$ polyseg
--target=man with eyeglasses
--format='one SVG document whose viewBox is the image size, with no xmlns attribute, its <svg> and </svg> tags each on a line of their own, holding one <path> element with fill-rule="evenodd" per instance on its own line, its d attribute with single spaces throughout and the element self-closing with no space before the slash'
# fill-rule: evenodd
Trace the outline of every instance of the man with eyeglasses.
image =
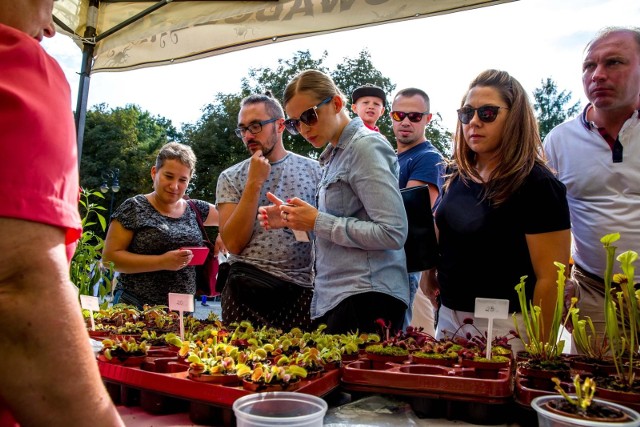
<svg viewBox="0 0 640 427">
<path fill-rule="evenodd" d="M 640 114 L 640 28 L 611 27 L 603 29 L 588 43 L 583 55 L 582 76 L 584 92 L 590 102 L 579 116 L 554 128 L 545 138 L 544 149 L 551 168 L 557 171 L 557 177 L 566 187 L 571 219 L 571 228 L 573 236 L 572 256 L 575 263 L 572 269 L 572 277 L 578 286 L 580 317 L 590 316 L 599 337 L 604 337 L 604 281 L 606 253 L 600 240 L 605 234 L 620 232 L 620 239 L 613 244 L 620 252 L 630 250 L 640 252 Z M 617 264 L 614 272 L 621 272 Z"/>
<path fill-rule="evenodd" d="M 294 231 L 287 228 L 269 231 L 261 227 L 257 219 L 258 207 L 271 204 L 265 195 L 269 192 L 284 200 L 299 196 L 309 203 L 315 205 L 316 188 L 321 176 L 320 166 L 317 161 L 287 151 L 283 144 L 283 133 L 285 129 L 284 111 L 278 101 L 269 95 L 251 95 L 242 100 L 235 133 L 247 148 L 251 157 L 223 171 L 218 179 L 216 196 L 220 222 L 220 233 L 229 253 L 230 270 L 222 294 L 222 318 L 226 324 L 248 320 L 255 326 L 272 326 L 288 331 L 293 327 L 311 329 L 314 325 L 310 317 L 310 304 L 313 293 L 311 271 L 312 261 L 310 241 L 299 241 Z"/>
<path fill-rule="evenodd" d="M 400 170 L 399 185 L 400 189 L 423 185 L 429 185 L 431 206 L 435 208 L 443 182 L 444 171 L 443 158 L 438 151 L 426 138 L 426 128 L 431 119 L 429 96 L 422 90 L 415 88 L 406 88 L 398 92 L 394 97 L 390 114 L 397 145 L 397 152 Z M 410 324 L 414 326 L 421 326 L 429 333 L 435 333 L 433 308 L 429 300 L 422 291 L 418 292 L 421 273 L 409 273 L 410 289 L 410 302 L 405 318 L 405 328 Z M 418 315 L 412 320 L 414 308 Z"/>
<path fill-rule="evenodd" d="M 0 426 L 124 426 L 103 384 L 83 319 L 76 289 L 69 278 L 69 266 L 82 230 L 78 207 L 79 185 L 75 130 L 70 100 L 70 87 L 60 66 L 39 44 L 44 37 L 53 37 L 55 33 L 52 18 L 53 0 L 2 0 L 0 4 L 0 146 L 10 157 L 0 169 L 0 192 L 4 201 L 0 206 L 0 323 L 2 330 L 0 345 Z"/>
</svg>

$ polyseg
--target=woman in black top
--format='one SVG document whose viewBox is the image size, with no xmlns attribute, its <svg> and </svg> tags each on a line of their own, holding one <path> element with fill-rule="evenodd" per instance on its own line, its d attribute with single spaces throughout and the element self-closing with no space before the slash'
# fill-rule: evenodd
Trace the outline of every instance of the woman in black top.
<svg viewBox="0 0 640 427">
<path fill-rule="evenodd" d="M 474 319 L 475 298 L 509 299 L 509 312 L 520 312 L 515 285 L 527 274 L 526 288 L 528 298 L 541 307 L 545 328 L 549 328 L 555 305 L 557 270 L 554 261 L 568 265 L 570 250 L 570 221 L 565 187 L 545 165 L 536 119 L 526 93 L 518 81 L 504 71 L 488 70 L 483 72 L 471 83 L 458 112 L 459 122 L 456 133 L 453 159 L 444 189 L 444 195 L 436 213 L 441 258 L 437 267 L 437 276 L 433 270 L 423 278 L 427 293 L 433 300 L 439 292 L 442 304 L 436 336 L 452 335 L 469 317 L 480 330 L 486 330 L 486 319 Z M 506 320 L 494 322 L 494 335 L 505 335 L 514 328 L 511 316 Z"/>
</svg>

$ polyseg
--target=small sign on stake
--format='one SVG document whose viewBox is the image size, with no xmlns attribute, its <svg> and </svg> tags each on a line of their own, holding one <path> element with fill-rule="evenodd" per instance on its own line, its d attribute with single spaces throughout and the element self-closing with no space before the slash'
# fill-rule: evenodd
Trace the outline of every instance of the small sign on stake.
<svg viewBox="0 0 640 427">
<path fill-rule="evenodd" d="M 92 331 L 95 331 L 95 323 L 93 313 L 100 310 L 98 297 L 91 296 L 87 295 L 80 295 L 80 299 L 81 307 L 89 311 L 90 312 L 91 328 Z"/>
<path fill-rule="evenodd" d="M 184 325 L 183 312 L 194 312 L 194 296 L 190 294 L 168 293 L 169 305 L 169 310 L 179 311 L 180 338 L 184 341 Z"/>
<path fill-rule="evenodd" d="M 508 319 L 509 313 L 509 300 L 503 299 L 498 299 L 476 298 L 475 301 L 475 308 L 474 317 L 479 318 L 485 318 L 488 320 L 487 335 L 487 340 L 486 355 L 487 359 L 491 359 L 492 355 L 493 325 L 493 319 Z"/>
</svg>

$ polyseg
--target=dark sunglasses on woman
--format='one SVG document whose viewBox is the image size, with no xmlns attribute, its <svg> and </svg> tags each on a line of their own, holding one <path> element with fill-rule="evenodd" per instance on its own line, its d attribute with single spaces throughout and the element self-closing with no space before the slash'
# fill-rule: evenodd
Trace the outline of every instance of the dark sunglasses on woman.
<svg viewBox="0 0 640 427">
<path fill-rule="evenodd" d="M 303 123 L 308 126 L 314 126 L 318 121 L 317 109 L 321 106 L 330 102 L 334 98 L 332 96 L 325 99 L 315 106 L 308 109 L 301 113 L 299 119 L 289 119 L 285 120 L 284 124 L 286 129 L 293 135 L 298 135 L 299 131 L 300 123 Z"/>
<path fill-rule="evenodd" d="M 416 123 L 421 121 L 424 115 L 428 115 L 428 112 L 410 112 L 394 111 L 390 111 L 390 115 L 393 120 L 399 122 L 403 121 L 408 116 L 409 121 Z"/>
<path fill-rule="evenodd" d="M 468 107 L 464 107 L 457 110 L 459 121 L 466 125 L 470 123 L 474 116 L 477 110 L 478 117 L 482 122 L 489 123 L 494 122 L 496 119 L 500 108 L 501 109 L 509 110 L 505 107 L 486 105 L 476 108 Z"/>
</svg>

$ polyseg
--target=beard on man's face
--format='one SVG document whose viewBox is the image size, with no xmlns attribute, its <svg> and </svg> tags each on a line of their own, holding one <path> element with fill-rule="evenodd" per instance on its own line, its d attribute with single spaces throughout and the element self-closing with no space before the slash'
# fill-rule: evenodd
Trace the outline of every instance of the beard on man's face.
<svg viewBox="0 0 640 427">
<path fill-rule="evenodd" d="M 263 142 L 257 139 L 253 140 L 249 143 L 247 143 L 247 148 L 251 156 L 254 152 L 261 149 L 263 157 L 266 157 L 272 152 L 275 147 L 277 140 L 277 133 L 274 129 L 268 137 L 267 135 L 267 141 Z M 259 147 L 250 148 L 248 144 L 255 144 Z"/>
</svg>

